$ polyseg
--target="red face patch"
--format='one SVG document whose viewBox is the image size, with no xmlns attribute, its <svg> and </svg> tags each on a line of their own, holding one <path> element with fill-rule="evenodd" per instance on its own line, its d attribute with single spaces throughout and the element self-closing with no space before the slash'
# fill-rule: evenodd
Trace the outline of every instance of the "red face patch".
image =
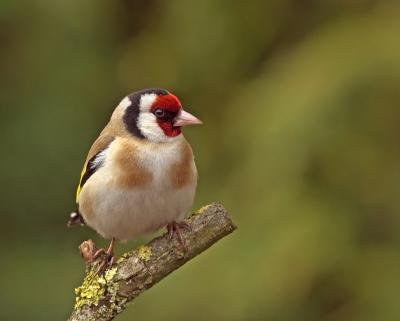
<svg viewBox="0 0 400 321">
<path fill-rule="evenodd" d="M 183 108 L 180 102 L 177 97 L 172 94 L 168 93 L 170 94 L 162 96 L 157 96 L 157 97 L 150 110 L 152 113 L 155 109 L 159 108 L 174 113 L 178 113 L 179 109 Z"/>
<path fill-rule="evenodd" d="M 171 137 L 175 137 L 181 134 L 181 127 L 173 127 L 172 123 L 170 122 L 164 122 L 158 119 L 157 118 L 157 122 L 159 126 L 163 131 L 166 136 Z"/>
<path fill-rule="evenodd" d="M 166 95 L 157 97 L 150 110 L 151 113 L 156 109 L 161 109 L 165 111 L 165 113 L 171 117 L 159 118 L 156 119 L 158 125 L 163 131 L 166 136 L 171 137 L 175 137 L 181 134 L 181 127 L 173 127 L 173 120 L 178 113 L 182 107 L 180 102 L 177 97 L 171 94 Z"/>
</svg>

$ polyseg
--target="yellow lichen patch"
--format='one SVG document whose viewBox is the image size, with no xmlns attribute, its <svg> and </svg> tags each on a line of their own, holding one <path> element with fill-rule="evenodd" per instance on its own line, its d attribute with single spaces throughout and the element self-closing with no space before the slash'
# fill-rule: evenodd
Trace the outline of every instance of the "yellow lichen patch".
<svg viewBox="0 0 400 321">
<path fill-rule="evenodd" d="M 75 308 L 79 308 L 85 305 L 93 305 L 97 306 L 100 300 L 104 298 L 105 291 L 117 293 L 118 289 L 118 283 L 113 283 L 112 280 L 115 274 L 116 274 L 117 268 L 113 268 L 106 271 L 104 276 L 95 275 L 95 272 L 91 271 L 88 274 L 85 278 L 82 285 L 75 289 L 75 293 L 77 294 Z"/>
<path fill-rule="evenodd" d="M 117 271 L 117 268 L 112 268 L 114 269 L 110 269 L 105 272 L 105 278 L 107 282 L 112 280 Z"/>
<path fill-rule="evenodd" d="M 118 259 L 116 262 L 118 264 L 125 260 L 125 258 L 126 257 L 122 256 L 119 258 Z"/>
<path fill-rule="evenodd" d="M 141 246 L 135 251 L 137 251 L 138 257 L 146 261 L 150 260 L 150 259 L 152 255 L 152 250 L 150 246 Z"/>
<path fill-rule="evenodd" d="M 127 258 L 131 257 L 133 255 L 134 251 L 129 251 L 131 252 L 124 253 L 121 257 L 120 256 L 116 262 L 118 264 L 125 260 Z"/>
<path fill-rule="evenodd" d="M 202 207 L 194 213 L 193 214 L 193 215 L 197 215 L 200 214 L 209 207 L 211 206 L 209 205 L 207 205 Z"/>
</svg>

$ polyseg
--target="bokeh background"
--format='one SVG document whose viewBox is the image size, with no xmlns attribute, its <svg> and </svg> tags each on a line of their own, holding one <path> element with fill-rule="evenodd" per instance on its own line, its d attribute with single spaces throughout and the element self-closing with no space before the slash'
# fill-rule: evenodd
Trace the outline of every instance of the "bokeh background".
<svg viewBox="0 0 400 321">
<path fill-rule="evenodd" d="M 0 0 L 0 320 L 64 320 L 70 315 L 75 299 L 74 288 L 80 285 L 84 275 L 84 263 L 76 248 L 84 239 L 92 238 L 102 248 L 109 244 L 88 227 L 66 228 L 70 212 L 75 209 L 74 197 L 82 166 L 90 146 L 108 120 L 115 106 L 129 93 L 149 87 L 165 88 L 178 96 L 186 110 L 204 120 L 204 125 L 185 129 L 184 133 L 195 153 L 200 180 L 193 210 L 217 200 L 227 208 L 238 227 L 237 231 L 139 297 L 117 320 L 265 320 L 269 321 L 304 320 L 400 320 L 400 2 L 393 0 L 289 0 L 247 1 L 207 0 L 196 1 L 126 0 L 15 1 Z M 142 238 L 134 242 L 116 245 L 117 256 L 151 239 Z"/>
</svg>

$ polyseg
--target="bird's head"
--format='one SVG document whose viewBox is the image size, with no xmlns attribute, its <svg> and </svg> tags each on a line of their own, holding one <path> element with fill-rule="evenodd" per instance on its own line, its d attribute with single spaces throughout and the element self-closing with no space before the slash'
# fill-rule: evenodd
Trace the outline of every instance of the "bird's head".
<svg viewBox="0 0 400 321">
<path fill-rule="evenodd" d="M 172 141 L 181 134 L 181 127 L 186 125 L 203 124 L 200 120 L 183 110 L 180 102 L 177 97 L 165 90 L 156 88 L 149 88 L 129 95 L 119 104 L 126 107 L 123 116 L 123 121 L 128 131 L 135 136 L 142 139 L 147 139 L 153 142 L 165 142 Z"/>
</svg>

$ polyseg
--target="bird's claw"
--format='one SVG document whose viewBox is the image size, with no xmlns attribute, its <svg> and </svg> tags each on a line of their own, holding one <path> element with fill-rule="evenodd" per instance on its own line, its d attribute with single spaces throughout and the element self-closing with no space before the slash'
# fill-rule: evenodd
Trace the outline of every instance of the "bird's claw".
<svg viewBox="0 0 400 321">
<path fill-rule="evenodd" d="M 180 228 L 187 227 L 190 229 L 192 229 L 190 225 L 186 222 L 185 221 L 183 222 L 178 223 L 174 221 L 167 225 L 168 237 L 169 240 L 171 240 L 173 236 L 174 231 L 175 231 L 179 238 L 179 243 L 181 244 L 183 251 L 185 248 L 184 239 L 181 233 Z"/>
<path fill-rule="evenodd" d="M 115 261 L 115 257 L 113 251 L 113 250 L 115 239 L 113 238 L 110 245 L 109 249 L 107 251 L 103 249 L 101 249 L 97 250 L 95 254 L 93 255 L 93 259 L 95 259 L 101 254 L 103 254 L 103 258 L 95 274 L 96 275 L 100 273 L 105 267 L 108 262 L 110 263 L 110 266 L 112 266 Z"/>
<path fill-rule="evenodd" d="M 103 254 L 103 258 L 95 274 L 96 275 L 100 273 L 105 267 L 108 262 L 109 262 L 111 267 L 115 260 L 114 252 L 108 253 L 110 252 L 103 250 L 105 249 L 100 249 L 94 254 L 93 259 L 97 258 L 100 254 Z"/>
</svg>

